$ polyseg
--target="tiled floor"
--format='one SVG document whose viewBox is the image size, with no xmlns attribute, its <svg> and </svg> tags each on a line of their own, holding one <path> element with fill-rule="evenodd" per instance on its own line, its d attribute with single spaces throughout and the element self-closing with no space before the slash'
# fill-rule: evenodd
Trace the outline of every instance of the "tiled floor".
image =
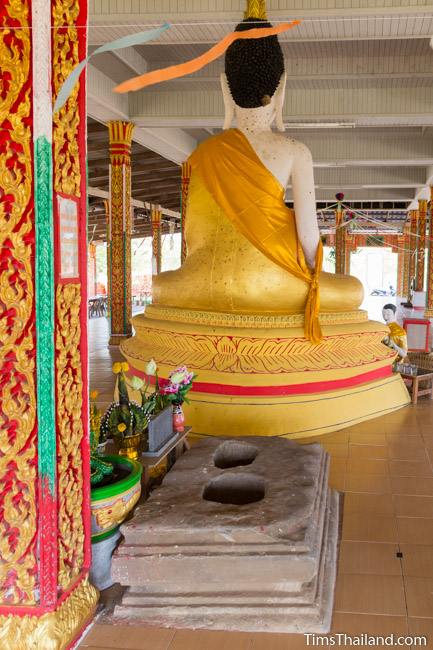
<svg viewBox="0 0 433 650">
<path fill-rule="evenodd" d="M 332 631 L 355 635 L 363 633 L 378 635 L 426 635 L 430 637 L 428 647 L 433 647 L 433 403 L 422 398 L 417 407 L 410 406 L 392 414 L 319 438 L 321 443 L 332 456 L 330 484 L 345 493 L 343 524 Z M 88 649 L 165 650 L 293 650 L 307 647 L 303 635 L 261 634 L 168 630 L 95 624 L 79 647 Z M 96 319 L 90 322 L 91 384 L 101 388 L 101 401 L 109 401 L 112 387 L 111 364 L 115 354 L 108 353 L 104 341 L 104 319 Z"/>
</svg>

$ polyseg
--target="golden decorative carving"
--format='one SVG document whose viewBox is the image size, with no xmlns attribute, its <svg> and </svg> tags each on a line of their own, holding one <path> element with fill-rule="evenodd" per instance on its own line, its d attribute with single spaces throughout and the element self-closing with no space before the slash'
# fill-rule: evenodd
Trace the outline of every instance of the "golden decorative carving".
<svg viewBox="0 0 433 650">
<path fill-rule="evenodd" d="M 121 345 L 121 351 L 127 357 L 145 361 L 152 353 L 159 364 L 171 366 L 176 365 L 181 358 L 194 370 L 209 370 L 223 373 L 272 374 L 339 369 L 357 367 L 382 361 L 392 358 L 395 354 L 381 343 L 384 333 L 380 331 L 325 336 L 321 343 L 314 345 L 300 337 L 274 338 L 256 338 L 252 336 L 229 336 L 200 333 L 194 334 L 156 329 L 152 327 L 138 326 L 137 333 L 141 345 L 134 339 L 125 340 Z"/>
<path fill-rule="evenodd" d="M 111 333 L 110 344 L 117 344 L 117 336 L 125 335 L 130 336 L 132 331 L 130 323 L 131 313 L 131 249 L 130 242 L 132 222 L 131 205 L 131 175 L 130 158 L 131 142 L 134 125 L 128 122 L 114 121 L 108 123 L 110 150 L 111 205 L 110 220 L 111 276 L 110 280 L 111 304 Z"/>
<path fill-rule="evenodd" d="M 426 234 L 427 211 L 428 205 L 428 201 L 424 199 L 419 199 L 419 206 L 418 234 L 417 245 L 416 285 L 416 291 L 424 291 L 425 262 Z"/>
<path fill-rule="evenodd" d="M 266 0 L 247 0 L 247 8 L 244 14 L 244 18 L 256 18 L 260 19 L 265 20 L 267 19 L 266 10 Z"/>
<path fill-rule="evenodd" d="M 151 210 L 152 238 L 152 275 L 158 275 L 161 271 L 161 256 L 162 250 L 161 229 L 161 225 L 162 212 L 157 208 Z"/>
<path fill-rule="evenodd" d="M 29 3 L 21 0 L 5 0 L 0 6 L 0 59 L 1 63 L 0 86 L 0 129 L 9 134 L 0 141 L 0 247 L 2 254 L 2 270 L 0 284 L 0 301 L 3 317 L 0 322 L 1 358 L 0 365 L 0 509 L 0 602 L 6 604 L 34 605 L 37 574 L 35 553 L 37 516 L 36 495 L 36 423 L 35 352 L 35 332 L 33 308 L 34 294 L 33 274 L 34 236 L 32 197 L 32 168 L 33 152 L 31 127 L 31 81 L 29 77 L 31 58 L 31 31 L 29 27 Z M 2 626 L 0 621 L 0 647 L 7 649 L 1 642 Z M 11 29 L 7 28 L 8 23 L 15 26 Z M 13 649 L 17 648 L 14 637 Z"/>
<path fill-rule="evenodd" d="M 83 482 L 82 469 L 81 443 L 83 438 L 82 411 L 82 392 L 83 388 L 80 352 L 80 339 L 81 335 L 80 316 L 81 293 L 79 284 L 63 284 L 56 288 L 56 310 L 57 314 L 56 337 L 57 424 L 58 428 L 58 480 L 59 510 L 59 569 L 58 582 L 63 589 L 67 588 L 73 579 L 77 577 L 82 567 L 83 557 L 84 532 L 82 514 L 82 486 Z"/>
<path fill-rule="evenodd" d="M 340 274 L 344 274 L 347 272 L 345 267 L 347 261 L 346 256 L 347 240 L 347 234 L 346 229 L 344 226 L 344 213 L 340 206 L 338 206 L 335 212 L 336 218 L 336 228 L 335 261 L 335 273 Z"/>
<path fill-rule="evenodd" d="M 80 82 L 78 81 L 65 105 L 53 117 L 54 173 L 54 187 L 55 191 L 79 197 L 81 193 L 81 175 L 79 153 L 79 138 L 80 112 L 78 108 L 78 97 L 80 89 Z M 78 29 L 76 25 L 80 10 L 79 0 L 56 0 L 52 4 L 53 28 L 53 42 L 52 63 L 54 95 L 57 96 L 61 86 L 66 78 L 79 61 Z"/>
<path fill-rule="evenodd" d="M 25 616 L 21 617 L 16 615 L 0 616 L 0 647 L 4 650 L 61 650 L 69 646 L 71 642 L 79 633 L 94 614 L 98 598 L 98 591 L 85 578 L 60 606 L 57 610 L 50 612 L 39 617 L 35 616 Z"/>
<path fill-rule="evenodd" d="M 131 122 L 111 121 L 107 123 L 109 132 L 110 154 L 110 160 L 113 165 L 130 165 L 130 156 L 133 130 L 135 125 Z"/>
<path fill-rule="evenodd" d="M 138 501 L 141 493 L 141 485 L 138 483 L 136 492 L 131 497 L 129 500 L 125 501 L 121 498 L 117 500 L 113 503 L 109 503 L 108 506 L 97 508 L 99 504 L 95 504 L 94 509 L 97 523 L 100 528 L 106 529 L 119 524 L 123 521 L 126 515 L 131 511 Z"/>
<path fill-rule="evenodd" d="M 147 305 L 145 314 L 147 319 L 210 325 L 224 327 L 271 329 L 293 327 L 304 327 L 304 314 L 272 315 L 261 315 L 241 314 L 192 310 L 154 305 Z M 350 311 L 352 312 L 334 313 L 320 313 L 319 318 L 320 324 L 329 325 L 366 322 L 368 318 L 367 312 L 363 310 Z"/>
</svg>

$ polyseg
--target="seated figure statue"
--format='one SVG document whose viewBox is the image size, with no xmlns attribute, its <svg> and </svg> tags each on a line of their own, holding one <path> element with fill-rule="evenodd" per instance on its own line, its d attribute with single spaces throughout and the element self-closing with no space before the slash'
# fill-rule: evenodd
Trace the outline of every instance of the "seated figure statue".
<svg viewBox="0 0 433 650">
<path fill-rule="evenodd" d="M 275 120 L 279 131 L 284 131 L 282 115 L 286 80 L 283 55 L 277 36 L 262 39 L 235 41 L 227 51 L 225 71 L 221 78 L 226 114 L 224 131 L 202 143 L 189 159 L 192 168 L 186 216 L 187 258 L 179 270 L 160 274 L 154 281 L 153 297 L 155 302 L 170 306 L 231 312 L 272 313 L 299 313 L 305 309 L 309 292 L 317 270 L 321 312 L 349 311 L 359 308 L 363 297 L 362 285 L 356 278 L 321 272 L 321 245 L 317 220 L 312 158 L 306 146 L 283 134 L 271 131 Z M 292 187 L 294 210 L 288 209 L 284 201 L 286 188 L 290 180 Z M 252 27 L 249 19 L 237 26 L 238 31 Z M 253 26 L 270 27 L 269 22 L 253 20 Z M 229 129 L 234 116 L 237 121 L 237 129 Z"/>
<path fill-rule="evenodd" d="M 227 49 L 225 73 L 221 78 L 226 114 L 223 132 L 200 144 L 189 158 L 191 173 L 186 211 L 187 257 L 179 270 L 159 274 L 153 281 L 153 304 L 132 320 L 137 335 L 121 344 L 121 350 L 137 373 L 143 372 L 150 357 L 156 358 L 162 382 L 177 365 L 185 365 L 197 374 L 186 411 L 186 421 L 196 433 L 211 435 L 276 435 L 299 439 L 326 433 L 393 410 L 410 402 L 400 375 L 392 374 L 392 363 L 397 353 L 382 343 L 388 329 L 383 324 L 369 321 L 366 312 L 359 309 L 363 294 L 361 283 L 352 276 L 322 273 L 322 245 L 317 222 L 312 159 L 306 146 L 272 129 L 273 121 L 282 132 L 285 79 L 283 54 L 276 36 L 261 38 L 237 40 Z M 251 13 L 236 29 L 247 29 L 270 24 Z M 289 181 L 292 187 L 294 210 L 285 207 L 285 194 Z M 235 116 L 238 128 L 229 128 Z"/>
</svg>

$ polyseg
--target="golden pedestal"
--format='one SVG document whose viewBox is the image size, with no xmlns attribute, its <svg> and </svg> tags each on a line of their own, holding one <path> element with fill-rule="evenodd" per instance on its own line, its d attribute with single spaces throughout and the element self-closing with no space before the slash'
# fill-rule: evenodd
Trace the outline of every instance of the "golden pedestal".
<svg viewBox="0 0 433 650">
<path fill-rule="evenodd" d="M 274 435 L 297 439 L 328 433 L 403 407 L 409 403 L 408 393 L 399 375 L 392 373 L 392 363 L 396 354 L 381 342 L 388 332 L 384 324 L 367 320 L 367 313 L 360 310 L 342 313 L 323 313 L 320 317 L 324 338 L 320 344 L 314 345 L 304 338 L 302 314 L 276 315 L 236 314 L 180 309 L 150 304 L 144 314 L 132 318 L 136 336 L 121 343 L 121 351 L 135 370 L 140 374 L 151 357 L 157 361 L 160 376 L 164 378 L 176 367 L 185 364 L 198 375 L 190 395 L 191 404 L 186 407 L 186 419 L 196 433 L 227 436 Z"/>
</svg>

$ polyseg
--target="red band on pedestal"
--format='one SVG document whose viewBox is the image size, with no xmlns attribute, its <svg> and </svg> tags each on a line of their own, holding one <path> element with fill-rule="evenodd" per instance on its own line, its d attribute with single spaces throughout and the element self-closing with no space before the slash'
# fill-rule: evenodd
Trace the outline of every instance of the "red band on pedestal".
<svg viewBox="0 0 433 650">
<path fill-rule="evenodd" d="M 226 395 L 251 397 L 249 396 L 268 397 L 272 397 L 318 393 L 343 389 L 367 383 L 388 377 L 392 375 L 392 367 L 390 365 L 368 372 L 359 374 L 355 376 L 342 379 L 298 384 L 294 384 L 275 386 L 245 386 L 221 384 L 217 383 L 194 382 L 192 390 L 196 393 L 202 393 Z M 144 378 L 145 373 L 132 368 L 131 373 Z M 160 377 L 160 385 L 163 385 L 168 381 Z M 151 383 L 155 383 L 152 376 Z"/>
</svg>

